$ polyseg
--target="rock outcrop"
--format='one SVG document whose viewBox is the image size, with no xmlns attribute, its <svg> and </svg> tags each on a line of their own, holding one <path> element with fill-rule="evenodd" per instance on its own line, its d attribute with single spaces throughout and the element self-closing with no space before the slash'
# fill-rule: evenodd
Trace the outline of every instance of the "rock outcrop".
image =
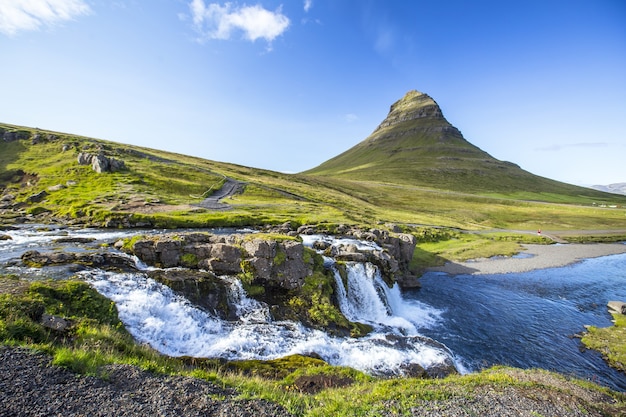
<svg viewBox="0 0 626 417">
<path fill-rule="evenodd" d="M 248 274 L 258 282 L 288 290 L 300 288 L 303 284 L 306 277 L 313 273 L 313 252 L 309 252 L 300 241 L 290 238 L 272 238 L 236 235 L 214 235 L 206 233 L 190 233 L 186 234 L 172 234 L 136 239 L 125 249 L 147 264 L 165 268 L 178 267 L 178 266 L 209 271 L 217 275 L 229 275 Z M 324 246 L 324 242 L 316 242 L 313 247 L 340 261 L 371 262 L 379 267 L 383 276 L 389 285 L 397 282 L 402 288 L 407 288 L 419 286 L 417 279 L 410 271 L 409 267 L 416 244 L 416 238 L 409 234 L 400 234 L 393 236 L 383 230 L 372 230 L 365 232 L 353 229 L 350 236 L 358 239 L 376 242 L 380 249 L 373 250 L 359 250 L 356 245 Z"/>
<path fill-rule="evenodd" d="M 97 253 L 81 252 L 57 252 L 41 253 L 35 250 L 31 250 L 22 254 L 21 259 L 24 264 L 33 267 L 38 267 L 56 265 L 77 264 L 102 268 L 110 268 L 124 270 L 132 270 L 136 269 L 134 262 L 128 257 L 119 254 L 108 252 Z"/>
<path fill-rule="evenodd" d="M 77 162 L 81 165 L 91 165 L 93 170 L 98 173 L 114 172 L 120 171 L 125 169 L 125 163 L 121 160 L 116 159 L 111 157 L 107 157 L 101 153 L 97 154 L 93 154 L 82 152 L 77 155 Z"/>
<path fill-rule="evenodd" d="M 203 269 L 218 275 L 229 275 L 248 274 L 258 281 L 288 290 L 302 287 L 305 278 L 313 273 L 313 261 L 311 256 L 305 256 L 305 249 L 302 243 L 294 240 L 251 239 L 237 235 L 224 236 L 201 233 L 190 233 L 188 234 L 174 234 L 155 237 L 148 237 L 134 241 L 128 251 L 147 264 L 167 268 L 179 266 L 195 269 Z"/>
</svg>

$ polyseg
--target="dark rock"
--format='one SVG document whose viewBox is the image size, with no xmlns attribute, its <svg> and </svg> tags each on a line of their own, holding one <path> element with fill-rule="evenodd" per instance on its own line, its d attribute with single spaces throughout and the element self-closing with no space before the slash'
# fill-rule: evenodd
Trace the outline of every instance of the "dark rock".
<svg viewBox="0 0 626 417">
<path fill-rule="evenodd" d="M 160 262 L 161 266 L 166 268 L 170 267 L 179 266 L 179 263 L 181 255 L 181 242 L 177 240 L 166 240 L 164 241 L 160 240 L 155 243 L 154 248 Z"/>
<path fill-rule="evenodd" d="M 58 316 L 43 314 L 41 318 L 41 322 L 42 326 L 46 327 L 46 328 L 60 332 L 64 332 L 68 331 L 73 324 L 73 322 L 64 318 Z"/>
<path fill-rule="evenodd" d="M 0 234 L 0 241 L 12 240 L 12 237 L 9 235 Z"/>
<path fill-rule="evenodd" d="M 46 191 L 42 191 L 38 193 L 32 195 L 27 198 L 27 201 L 31 203 L 40 202 L 47 196 L 48 196 L 48 193 Z"/>
<path fill-rule="evenodd" d="M 223 318 L 227 318 L 234 313 L 228 302 L 228 285 L 223 281 L 210 272 L 173 269 L 157 270 L 147 272 L 148 276 L 169 287 L 175 292 L 183 296 L 193 303 Z"/>
<path fill-rule="evenodd" d="M 69 237 L 64 237 L 52 240 L 55 243 L 90 243 L 96 241 L 96 239 L 94 238 L 80 237 L 71 237 L 67 236 Z"/>
</svg>

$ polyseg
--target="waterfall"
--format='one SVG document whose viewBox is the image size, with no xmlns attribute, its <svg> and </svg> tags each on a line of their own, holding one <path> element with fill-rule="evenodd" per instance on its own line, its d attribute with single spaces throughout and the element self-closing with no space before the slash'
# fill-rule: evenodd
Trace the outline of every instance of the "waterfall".
<svg viewBox="0 0 626 417">
<path fill-rule="evenodd" d="M 220 277 L 229 284 L 229 292 L 228 296 L 229 300 L 229 304 L 235 307 L 236 313 L 238 320 L 244 323 L 269 323 L 271 319 L 270 311 L 267 305 L 249 297 L 244 288 L 242 283 L 238 278 L 227 276 Z"/>
<path fill-rule="evenodd" d="M 383 280 L 377 267 L 370 263 L 352 263 L 346 263 L 346 283 L 344 284 L 341 274 L 335 265 L 334 274 L 337 291 L 338 304 L 342 312 L 350 321 L 367 323 L 377 328 L 404 335 L 417 335 L 419 327 L 431 326 L 439 320 L 439 312 L 434 309 L 413 300 L 409 301 L 404 299 L 397 284 L 390 288 Z"/>
</svg>

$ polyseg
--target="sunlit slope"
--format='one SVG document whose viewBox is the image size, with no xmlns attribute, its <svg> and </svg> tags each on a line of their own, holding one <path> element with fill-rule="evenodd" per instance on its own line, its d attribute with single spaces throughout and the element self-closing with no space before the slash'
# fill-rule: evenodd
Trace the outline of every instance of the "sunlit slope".
<svg viewBox="0 0 626 417">
<path fill-rule="evenodd" d="M 403 225 L 427 225 L 475 229 L 499 227 L 532 230 L 537 228 L 566 230 L 581 229 L 626 229 L 626 217 L 623 209 L 601 208 L 601 204 L 626 206 L 626 197 L 601 193 L 599 198 L 580 197 L 575 204 L 549 204 L 446 191 L 412 185 L 348 180 L 339 177 L 312 175 L 292 175 L 203 159 L 179 154 L 44 130 L 0 124 L 0 224 L 24 217 L 40 222 L 71 221 L 98 226 L 123 227 L 127 224 L 151 227 L 187 227 L 254 226 L 290 222 L 295 226 L 303 224 L 357 224 L 379 227 L 387 222 Z M 210 210 L 197 205 L 206 197 L 222 186 L 226 177 L 243 183 L 242 192 L 224 200 L 230 210 Z M 117 172 L 95 173 L 90 166 L 77 164 L 79 152 L 99 153 L 123 161 L 126 168 Z M 1 134 L 7 132 L 22 132 L 19 140 L 4 141 Z M 45 191 L 46 195 L 37 200 L 31 197 Z"/>
<path fill-rule="evenodd" d="M 350 180 L 381 182 L 479 194 L 496 194 L 545 201 L 578 201 L 580 196 L 603 199 L 607 196 L 593 190 L 562 183 L 531 174 L 512 163 L 498 160 L 464 139 L 460 131 L 446 120 L 436 102 L 428 95 L 412 90 L 391 106 L 388 116 L 368 138 L 345 152 L 304 173 L 305 174 L 340 178 Z"/>
</svg>

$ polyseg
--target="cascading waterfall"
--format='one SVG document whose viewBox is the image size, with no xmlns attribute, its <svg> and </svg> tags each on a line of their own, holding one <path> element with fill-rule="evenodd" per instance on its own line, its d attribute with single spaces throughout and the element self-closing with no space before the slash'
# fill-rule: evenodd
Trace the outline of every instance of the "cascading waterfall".
<svg viewBox="0 0 626 417">
<path fill-rule="evenodd" d="M 148 344 L 165 355 L 222 358 L 229 360 L 259 359 L 268 360 L 292 354 L 318 355 L 331 364 L 350 367 L 374 374 L 401 375 L 409 371 L 414 364 L 430 369 L 454 366 L 453 357 L 446 348 L 418 335 L 418 328 L 431 325 L 438 321 L 438 311 L 416 302 L 403 300 L 398 289 L 386 287 L 376 268 L 371 265 L 355 263 L 347 265 L 349 285 L 345 286 L 337 274 L 337 288 L 340 307 L 350 320 L 371 324 L 375 331 L 359 339 L 334 337 L 322 331 L 306 328 L 299 323 L 272 320 L 268 306 L 248 297 L 238 279 L 233 277 L 221 277 L 229 289 L 229 300 L 237 316 L 234 320 L 225 320 L 196 306 L 167 287 L 149 278 L 144 271 L 154 269 L 133 258 L 138 272 L 122 273 L 92 268 L 78 273 L 97 290 L 116 303 L 120 318 L 127 329 L 139 343 Z M 18 258 L 24 251 L 32 248 L 54 250 L 54 239 L 68 234 L 62 231 L 43 233 L 26 230 L 9 231 L 13 240 L 0 242 L 0 257 L 3 262 Z M 112 239 L 133 235 L 129 232 L 106 232 L 85 230 L 72 235 L 99 239 L 102 235 Z M 7 266 L 7 272 L 33 277 L 32 267 Z M 69 247 L 65 250 L 97 250 L 95 245 Z M 50 274 L 54 268 L 36 268 L 37 273 Z M 360 242 L 363 248 L 377 248 L 368 242 Z M 58 278 L 69 277 L 68 272 L 61 272 Z"/>
<path fill-rule="evenodd" d="M 377 267 L 370 263 L 346 263 L 346 282 L 345 285 L 339 271 L 335 266 L 334 271 L 339 306 L 343 314 L 351 321 L 367 323 L 384 330 L 402 335 L 417 335 L 419 327 L 433 326 L 439 319 L 439 311 L 414 301 L 409 301 L 404 299 L 397 284 L 390 288 L 383 280 Z"/>
<path fill-rule="evenodd" d="M 367 289 L 361 291 L 350 285 L 342 302 L 354 316 L 349 318 L 372 324 L 376 329 L 367 336 L 359 339 L 333 337 L 321 331 L 306 328 L 298 323 L 283 321 L 271 321 L 268 306 L 248 297 L 236 277 L 223 277 L 230 287 L 229 298 L 238 313 L 237 320 L 227 321 L 199 309 L 164 285 L 160 284 L 140 273 L 118 273 L 96 270 L 81 271 L 81 275 L 101 293 L 116 302 L 120 317 L 129 331 L 139 342 L 148 344 L 162 353 L 172 356 L 219 357 L 231 360 L 250 359 L 267 360 L 293 354 L 316 354 L 332 364 L 351 367 L 375 374 L 402 374 L 414 363 L 427 369 L 453 365 L 453 358 L 446 348 L 427 341 L 417 335 L 416 326 L 407 319 L 391 314 L 375 287 L 385 284 L 376 280 L 376 268 L 362 264 L 352 264 L 348 268 L 356 285 L 360 287 L 365 281 Z M 436 317 L 436 311 L 414 305 L 412 312 L 422 312 L 415 317 Z M 372 304 L 378 310 L 372 313 L 366 308 Z M 364 271 L 369 271 L 369 275 L 363 275 Z M 352 294 L 363 294 L 355 298 Z M 358 317 L 362 313 L 367 317 Z"/>
</svg>

